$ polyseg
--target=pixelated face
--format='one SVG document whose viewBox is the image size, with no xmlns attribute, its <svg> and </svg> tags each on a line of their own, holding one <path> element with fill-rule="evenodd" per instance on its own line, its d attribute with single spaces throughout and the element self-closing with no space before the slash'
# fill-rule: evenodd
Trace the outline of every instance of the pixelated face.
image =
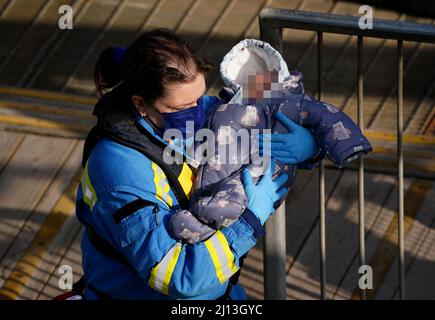
<svg viewBox="0 0 435 320">
<path fill-rule="evenodd" d="M 244 95 L 243 93 L 244 99 L 248 100 L 247 102 L 255 104 L 262 103 L 271 103 L 274 99 L 282 97 L 282 92 L 283 88 L 281 83 L 278 82 L 278 71 L 261 71 L 251 75 L 247 75 L 244 85 Z"/>
</svg>

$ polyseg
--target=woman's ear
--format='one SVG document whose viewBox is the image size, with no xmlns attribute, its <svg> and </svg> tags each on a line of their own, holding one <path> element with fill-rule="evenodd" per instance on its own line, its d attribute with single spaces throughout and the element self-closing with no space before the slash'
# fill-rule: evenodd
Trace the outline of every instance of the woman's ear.
<svg viewBox="0 0 435 320">
<path fill-rule="evenodd" d="M 131 98 L 132 102 L 135 106 L 138 111 L 142 116 L 146 116 L 147 115 L 146 110 L 145 103 L 142 97 L 141 97 L 137 95 L 133 95 Z"/>
</svg>

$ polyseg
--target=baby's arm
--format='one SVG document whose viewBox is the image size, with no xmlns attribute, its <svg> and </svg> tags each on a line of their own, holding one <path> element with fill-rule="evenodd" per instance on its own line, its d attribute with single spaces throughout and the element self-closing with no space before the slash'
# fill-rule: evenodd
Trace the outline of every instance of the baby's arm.
<svg viewBox="0 0 435 320">
<path fill-rule="evenodd" d="M 334 164 L 340 167 L 359 157 L 372 151 L 372 147 L 367 139 L 362 133 L 359 127 L 354 123 L 352 119 L 339 109 L 327 103 L 318 101 L 306 95 L 301 100 L 300 112 L 301 124 L 311 130 L 315 137 L 317 143 L 322 150 Z"/>
<path fill-rule="evenodd" d="M 185 242 L 191 244 L 208 239 L 216 231 L 207 225 L 198 220 L 193 214 L 186 210 L 179 210 L 171 217 L 169 225 L 171 233 L 178 239 Z"/>
<path fill-rule="evenodd" d="M 183 241 L 190 243 L 194 243 L 205 240 L 209 237 L 217 230 L 223 227 L 227 227 L 236 221 L 245 210 L 247 201 L 240 175 L 240 171 L 232 174 L 221 182 L 217 183 L 210 196 L 203 196 L 196 198 L 193 205 L 190 209 L 190 212 L 186 210 L 181 210 L 172 216 L 170 222 L 170 229 L 174 236 Z"/>
</svg>

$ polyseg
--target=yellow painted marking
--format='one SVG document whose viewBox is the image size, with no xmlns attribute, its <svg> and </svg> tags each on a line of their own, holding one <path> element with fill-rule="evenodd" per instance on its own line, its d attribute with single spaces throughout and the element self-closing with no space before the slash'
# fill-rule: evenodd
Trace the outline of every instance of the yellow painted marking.
<svg viewBox="0 0 435 320">
<path fill-rule="evenodd" d="M 82 132 L 86 133 L 90 130 L 91 126 L 89 125 L 73 123 L 69 123 L 57 121 L 27 117 L 18 116 L 10 115 L 0 114 L 0 122 L 4 122 L 9 124 L 24 125 L 44 128 L 55 129 L 63 129 Z"/>
<path fill-rule="evenodd" d="M 35 98 L 45 100 L 56 101 L 60 101 L 79 104 L 88 105 L 93 105 L 97 102 L 97 98 L 67 94 L 62 93 L 39 90 L 22 88 L 0 86 L 0 94 L 3 95 L 14 96 L 14 97 L 18 96 L 30 98 Z"/>
<path fill-rule="evenodd" d="M 406 161 L 406 158 L 405 160 L 404 166 L 405 168 L 405 173 L 410 169 L 412 169 L 431 173 L 435 172 L 435 163 L 430 163 L 429 161 L 426 163 L 419 163 L 410 161 Z M 369 157 L 365 157 L 364 159 L 364 163 L 368 165 L 370 165 L 378 167 L 397 168 L 397 161 L 393 160 L 375 159 Z"/>
<path fill-rule="evenodd" d="M 3 95 L 15 97 L 17 96 L 52 101 L 59 101 L 69 103 L 73 103 L 92 106 L 97 102 L 97 98 L 55 92 L 31 89 L 14 87 L 0 86 L 0 95 Z M 435 145 L 435 136 L 431 135 L 418 135 L 404 134 L 403 139 L 404 143 L 424 144 Z M 397 141 L 397 134 L 373 130 L 364 130 L 364 134 L 370 139 L 385 141 Z M 77 113 L 73 110 L 69 110 L 78 117 L 82 114 Z M 45 112 L 43 106 L 38 107 L 41 112 Z M 23 104 L 20 108 L 24 109 L 28 107 Z M 54 109 L 53 114 L 58 114 L 59 111 L 55 110 Z M 67 113 L 59 113 L 63 115 Z M 7 102 L 11 104 L 13 102 Z"/>
<path fill-rule="evenodd" d="M 71 182 L 57 202 L 21 258 L 17 263 L 14 269 L 6 280 L 0 291 L 0 300 L 10 300 L 17 299 L 30 281 L 33 275 L 37 270 L 52 243 L 57 236 L 62 227 L 69 217 L 73 214 L 74 210 L 75 202 L 74 203 L 76 189 L 78 185 L 82 171 L 80 168 Z"/>
<path fill-rule="evenodd" d="M 398 247 L 398 220 L 396 215 L 391 222 L 385 234 L 369 264 L 373 269 L 373 290 L 367 290 L 367 299 L 373 299 L 376 294 L 376 290 L 379 288 L 392 264 L 397 257 Z M 414 219 L 420 210 L 428 193 L 433 188 L 433 182 L 418 179 L 413 181 L 408 191 L 406 192 L 404 201 L 405 205 L 404 211 L 405 215 L 404 220 L 404 237 L 406 237 L 414 221 Z M 360 299 L 360 290 L 358 287 L 353 291 L 352 299 L 356 300 Z"/>
<path fill-rule="evenodd" d="M 50 114 L 55 115 L 60 115 L 92 120 L 95 119 L 90 110 L 89 111 L 83 110 L 79 110 L 66 107 L 50 106 L 43 105 L 39 104 L 29 103 L 10 101 L 6 102 L 4 101 L 0 101 L 0 108 L 5 109 L 9 109 L 26 111 L 42 113 Z"/>
<path fill-rule="evenodd" d="M 414 150 L 404 150 L 404 157 L 409 157 L 427 159 L 435 159 L 435 153 L 431 152 L 418 151 Z M 375 153 L 379 153 L 383 154 L 396 156 L 397 154 L 397 149 L 384 147 L 382 146 L 375 146 L 377 145 L 373 146 L 373 152 Z"/>
<path fill-rule="evenodd" d="M 428 145 L 435 145 L 435 136 L 425 135 L 419 135 L 403 134 L 403 142 L 408 143 Z M 365 136 L 369 139 L 387 141 L 397 141 L 397 136 L 396 134 L 379 131 L 369 130 L 364 130 L 363 132 Z"/>
</svg>

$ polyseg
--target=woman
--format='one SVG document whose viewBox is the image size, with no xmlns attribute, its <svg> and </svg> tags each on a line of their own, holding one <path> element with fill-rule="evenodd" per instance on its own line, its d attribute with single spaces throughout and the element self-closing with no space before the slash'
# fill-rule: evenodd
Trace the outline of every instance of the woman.
<svg viewBox="0 0 435 320">
<path fill-rule="evenodd" d="M 168 221 L 176 209 L 186 207 L 194 177 L 192 170 L 186 162 L 167 164 L 162 157 L 167 144 L 162 138 L 165 129 L 175 128 L 185 133 L 187 120 L 195 121 L 195 131 L 204 125 L 204 110 L 217 99 L 203 95 L 206 90 L 204 75 L 211 67 L 197 56 L 190 46 L 170 31 L 160 29 L 144 33 L 126 49 L 109 48 L 102 52 L 95 69 L 95 85 L 99 91 L 114 88 L 100 99 L 93 110 L 99 121 L 86 138 L 83 162 L 84 172 L 77 194 L 76 211 L 77 217 L 87 227 L 82 239 L 84 299 L 214 299 L 243 298 L 243 292 L 236 283 L 242 259 L 264 233 L 263 225 L 273 211 L 273 205 L 285 191 L 281 188 L 287 177 L 282 175 L 273 180 L 270 168 L 257 184 L 253 184 L 249 172 L 244 172 L 244 185 L 249 202 L 248 207 L 239 220 L 203 242 L 191 245 L 178 242 L 169 234 Z M 288 137 L 297 141 L 313 141 L 311 134 L 301 127 L 296 134 Z M 287 154 L 288 158 L 297 158 L 302 161 L 316 154 L 317 150 L 306 150 L 297 154 Z"/>
</svg>

